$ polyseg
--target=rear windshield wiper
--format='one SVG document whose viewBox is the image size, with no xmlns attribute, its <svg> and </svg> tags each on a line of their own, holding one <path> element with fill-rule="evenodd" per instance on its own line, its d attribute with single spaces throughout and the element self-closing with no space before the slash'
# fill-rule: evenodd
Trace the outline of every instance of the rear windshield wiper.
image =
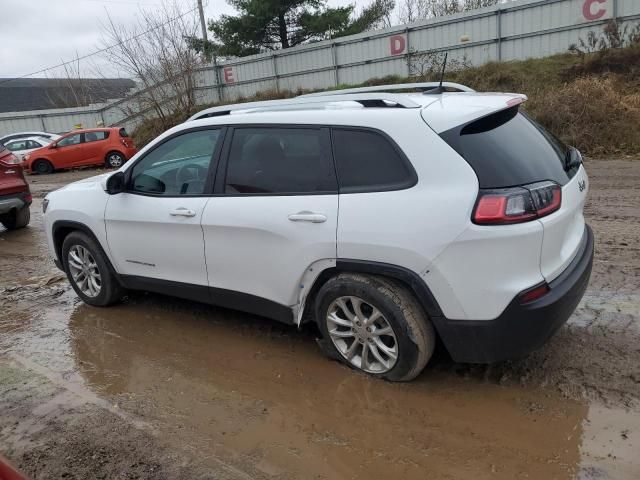
<svg viewBox="0 0 640 480">
<path fill-rule="evenodd" d="M 564 168 L 565 171 L 569 171 L 580 166 L 582 163 L 582 156 L 580 152 L 577 148 L 573 147 L 568 147 L 565 155 Z"/>
</svg>

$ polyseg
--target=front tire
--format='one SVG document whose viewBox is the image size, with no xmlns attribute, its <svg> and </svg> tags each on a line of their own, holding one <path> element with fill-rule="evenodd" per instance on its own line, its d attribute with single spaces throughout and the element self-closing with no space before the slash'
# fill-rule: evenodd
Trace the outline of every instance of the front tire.
<svg viewBox="0 0 640 480">
<path fill-rule="evenodd" d="M 51 174 L 54 170 L 53 165 L 48 160 L 40 159 L 33 162 L 31 169 L 34 172 L 40 174 Z"/>
<path fill-rule="evenodd" d="M 105 162 L 107 167 L 112 168 L 120 168 L 125 162 L 125 157 L 121 153 L 113 151 L 108 153 L 106 157 L 106 161 Z"/>
<path fill-rule="evenodd" d="M 123 290 L 111 269 L 105 255 L 99 245 L 89 236 L 81 232 L 76 231 L 69 234 L 64 240 L 61 252 L 62 260 L 65 272 L 73 288 L 81 299 L 87 304 L 95 306 L 107 306 L 118 302 L 123 294 Z"/>
<path fill-rule="evenodd" d="M 316 320 L 322 335 L 318 342 L 327 355 L 365 373 L 392 381 L 410 381 L 420 374 L 433 354 L 435 346 L 435 331 L 426 314 L 411 292 L 399 283 L 383 277 L 345 273 L 328 280 L 319 291 L 315 303 Z"/>
</svg>

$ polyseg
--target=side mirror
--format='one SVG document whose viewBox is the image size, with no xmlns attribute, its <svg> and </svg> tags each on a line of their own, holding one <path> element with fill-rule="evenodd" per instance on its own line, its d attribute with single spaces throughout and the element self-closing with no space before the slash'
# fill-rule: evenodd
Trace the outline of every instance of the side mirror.
<svg viewBox="0 0 640 480">
<path fill-rule="evenodd" d="M 124 172 L 119 171 L 116 172 L 107 179 L 106 186 L 106 192 L 111 195 L 114 195 L 125 191 L 125 176 Z"/>
<path fill-rule="evenodd" d="M 49 147 L 50 149 L 54 149 L 57 148 L 57 144 L 56 143 L 52 143 Z"/>
</svg>

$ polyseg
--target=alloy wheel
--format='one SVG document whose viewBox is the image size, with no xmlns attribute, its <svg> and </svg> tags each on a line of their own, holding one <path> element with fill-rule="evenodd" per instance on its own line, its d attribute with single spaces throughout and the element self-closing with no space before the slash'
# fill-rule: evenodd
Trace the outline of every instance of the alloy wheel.
<svg viewBox="0 0 640 480">
<path fill-rule="evenodd" d="M 71 275 L 74 282 L 80 291 L 85 295 L 89 297 L 97 297 L 100 293 L 102 286 L 102 281 L 100 271 L 94 258 L 91 254 L 88 249 L 81 245 L 73 245 L 69 250 L 67 259 Z"/>
<path fill-rule="evenodd" d="M 119 168 L 123 163 L 123 159 L 121 155 L 119 154 L 113 153 L 108 156 L 108 160 L 109 166 L 113 167 L 114 168 Z"/>
<path fill-rule="evenodd" d="M 378 308 L 361 298 L 354 296 L 342 296 L 333 301 L 329 307 L 326 319 L 328 332 L 334 345 L 341 355 L 355 367 L 369 373 L 386 373 L 394 367 L 398 358 L 398 343 L 392 327 Z"/>
</svg>

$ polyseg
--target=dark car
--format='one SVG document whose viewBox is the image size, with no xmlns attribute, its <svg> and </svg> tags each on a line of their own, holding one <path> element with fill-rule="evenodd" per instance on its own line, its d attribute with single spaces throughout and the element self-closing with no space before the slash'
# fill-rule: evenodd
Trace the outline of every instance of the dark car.
<svg viewBox="0 0 640 480">
<path fill-rule="evenodd" d="M 10 230 L 25 227 L 30 222 L 30 206 L 32 202 L 32 198 L 28 184 L 25 179 L 23 170 L 20 164 L 20 160 L 10 151 L 0 144 L 0 222 L 6 228 Z"/>
</svg>

